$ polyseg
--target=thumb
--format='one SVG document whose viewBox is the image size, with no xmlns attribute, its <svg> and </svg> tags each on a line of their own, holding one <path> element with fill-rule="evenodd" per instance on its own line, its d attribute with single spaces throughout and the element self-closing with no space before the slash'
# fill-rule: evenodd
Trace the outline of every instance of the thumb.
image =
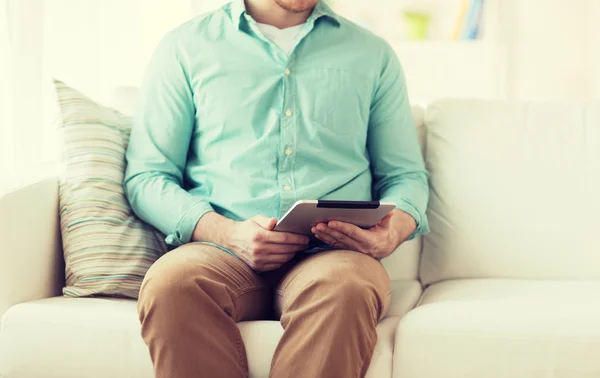
<svg viewBox="0 0 600 378">
<path fill-rule="evenodd" d="M 269 218 L 265 216 L 261 215 L 256 216 L 251 219 L 261 227 L 269 231 L 273 230 L 277 223 L 277 218 Z"/>
<path fill-rule="evenodd" d="M 391 220 L 394 214 L 393 210 L 392 212 L 388 213 L 383 219 L 378 222 L 378 226 L 385 228 L 387 228 L 390 226 Z"/>
</svg>

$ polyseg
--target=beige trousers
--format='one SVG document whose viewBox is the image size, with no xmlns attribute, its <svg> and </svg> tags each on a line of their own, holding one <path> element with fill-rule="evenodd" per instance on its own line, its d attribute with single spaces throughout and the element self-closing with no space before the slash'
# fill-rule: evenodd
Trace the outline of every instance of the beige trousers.
<svg viewBox="0 0 600 378">
<path fill-rule="evenodd" d="M 240 260 L 214 247 L 194 243 L 183 246 L 164 255 L 150 269 L 143 283 L 138 304 L 143 339 L 148 346 L 157 378 L 248 378 L 248 368 L 243 341 L 235 322 L 279 318 L 284 331 L 272 361 L 270 378 L 349 378 L 365 376 L 377 341 L 376 326 L 387 310 L 390 299 L 390 284 L 386 271 L 376 259 L 359 253 L 347 251 L 333 251 L 316 254 L 298 254 L 290 263 L 275 271 L 258 275 Z"/>
</svg>

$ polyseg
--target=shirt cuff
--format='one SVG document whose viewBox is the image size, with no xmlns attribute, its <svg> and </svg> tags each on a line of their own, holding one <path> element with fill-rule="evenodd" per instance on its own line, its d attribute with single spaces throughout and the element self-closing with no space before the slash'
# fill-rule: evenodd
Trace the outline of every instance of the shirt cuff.
<svg viewBox="0 0 600 378">
<path fill-rule="evenodd" d="M 417 225 L 415 230 L 406 240 L 410 240 L 428 233 L 429 231 L 429 226 L 428 221 L 426 215 L 422 214 L 419 210 L 408 201 L 404 200 L 396 201 L 396 208 L 410 215 L 415 221 Z"/>
<path fill-rule="evenodd" d="M 202 216 L 209 212 L 214 211 L 211 205 L 204 200 L 201 200 L 194 203 L 185 212 L 179 221 L 174 232 L 167 236 L 165 240 L 167 244 L 175 246 L 180 246 L 191 241 L 195 227 Z"/>
</svg>

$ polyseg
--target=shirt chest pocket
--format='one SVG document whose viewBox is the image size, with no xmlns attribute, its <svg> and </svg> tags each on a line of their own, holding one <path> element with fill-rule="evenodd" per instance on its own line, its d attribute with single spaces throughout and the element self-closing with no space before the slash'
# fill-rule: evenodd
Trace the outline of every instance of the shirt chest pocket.
<svg viewBox="0 0 600 378">
<path fill-rule="evenodd" d="M 317 69 L 309 72 L 306 76 L 308 86 L 313 90 L 308 95 L 311 106 L 310 113 L 311 120 L 315 122 L 317 127 L 330 131 L 338 135 L 352 135 L 357 134 L 367 127 L 368 115 L 370 106 L 371 92 L 368 78 L 350 71 L 334 69 Z"/>
</svg>

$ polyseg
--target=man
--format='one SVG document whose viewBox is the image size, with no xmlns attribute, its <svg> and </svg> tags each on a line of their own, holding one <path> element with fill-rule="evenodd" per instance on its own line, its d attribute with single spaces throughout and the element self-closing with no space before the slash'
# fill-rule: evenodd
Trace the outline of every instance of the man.
<svg viewBox="0 0 600 378">
<path fill-rule="evenodd" d="M 248 370 L 244 347 L 236 321 L 279 318 L 285 331 L 272 360 L 271 377 L 344 378 L 365 376 L 377 340 L 376 325 L 386 312 L 390 299 L 390 281 L 379 260 L 391 254 L 401 242 L 429 231 L 424 211 L 428 200 L 427 177 L 417 141 L 403 74 L 390 45 L 332 12 L 325 4 L 310 0 L 237 0 L 210 14 L 192 20 L 169 33 L 159 45 L 148 68 L 127 155 L 126 192 L 136 214 L 166 234 L 168 243 L 177 247 L 158 260 L 149 271 L 140 291 L 139 308 L 143 337 L 149 348 L 157 378 L 247 378 Z M 277 220 L 299 199 L 372 200 L 397 202 L 397 209 L 372 229 L 366 230 L 335 221 L 312 228 L 325 252 L 304 253 L 316 245 L 303 236 L 272 231 Z"/>
</svg>

